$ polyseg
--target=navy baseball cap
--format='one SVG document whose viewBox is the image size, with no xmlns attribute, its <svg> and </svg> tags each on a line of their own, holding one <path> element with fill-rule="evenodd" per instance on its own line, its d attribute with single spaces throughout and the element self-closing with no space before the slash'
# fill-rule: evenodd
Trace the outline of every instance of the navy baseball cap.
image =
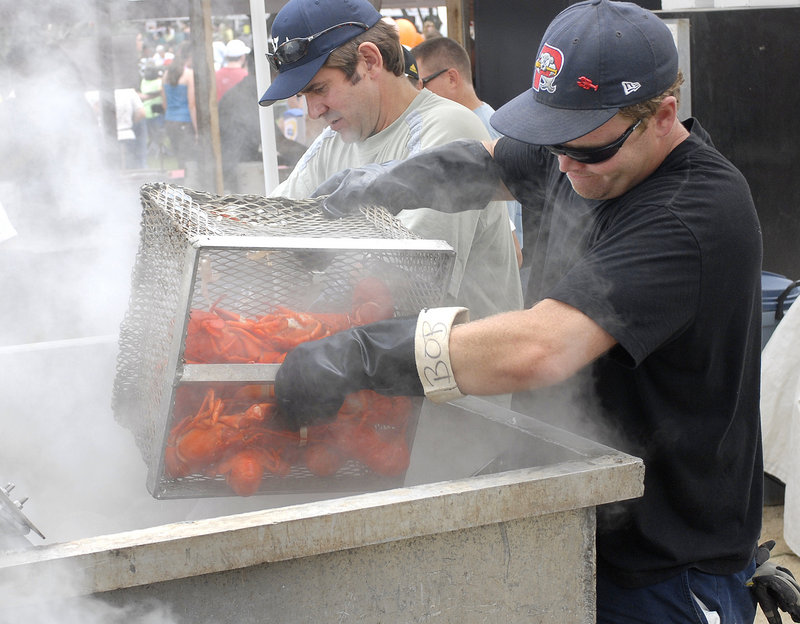
<svg viewBox="0 0 800 624">
<path fill-rule="evenodd" d="M 366 0 L 290 0 L 276 15 L 272 28 L 272 51 L 276 50 L 281 44 L 294 39 L 311 39 L 298 42 L 307 47 L 304 54 L 292 62 L 282 63 L 274 80 L 259 101 L 260 105 L 267 106 L 297 94 L 307 85 L 324 64 L 331 52 L 376 24 L 383 16 Z"/>
<path fill-rule="evenodd" d="M 671 32 L 664 22 L 653 13 L 633 3 L 604 0 L 588 0 L 570 6 L 557 15 L 548 27 L 539 47 L 534 69 L 532 88 L 500 107 L 490 120 L 491 125 L 502 134 L 530 144 L 545 145 L 563 144 L 585 135 L 609 121 L 621 108 L 648 100 L 666 91 L 676 80 L 678 72 L 678 52 Z"/>
</svg>

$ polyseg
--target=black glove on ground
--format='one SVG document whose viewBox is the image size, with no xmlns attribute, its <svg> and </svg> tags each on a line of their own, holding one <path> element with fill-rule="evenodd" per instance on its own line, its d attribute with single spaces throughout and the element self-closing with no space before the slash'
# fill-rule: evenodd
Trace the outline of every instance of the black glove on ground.
<svg viewBox="0 0 800 624">
<path fill-rule="evenodd" d="M 769 561 L 770 552 L 775 544 L 773 539 L 759 546 L 756 555 L 757 568 L 753 576 L 747 581 L 747 585 L 750 587 L 770 624 L 781 624 L 782 620 L 778 609 L 788 612 L 794 622 L 800 622 L 800 587 L 790 571 Z"/>
<path fill-rule="evenodd" d="M 279 408 L 285 417 L 297 427 L 333 419 L 348 394 L 364 389 L 370 389 L 389 396 L 423 396 L 423 389 L 417 371 L 414 346 L 417 317 L 405 317 L 385 320 L 339 332 L 329 337 L 301 344 L 288 353 L 276 376 L 275 393 Z"/>
<path fill-rule="evenodd" d="M 329 195 L 323 202 L 323 210 L 330 216 L 338 218 L 357 212 L 360 206 L 374 205 L 384 207 L 395 215 L 402 210 L 426 207 L 449 213 L 482 208 L 497 195 L 500 188 L 499 167 L 480 141 L 463 139 L 426 150 L 403 161 L 394 161 L 385 165 L 373 164 L 358 168 L 343 170 L 322 183 L 313 193 L 315 197 Z"/>
</svg>

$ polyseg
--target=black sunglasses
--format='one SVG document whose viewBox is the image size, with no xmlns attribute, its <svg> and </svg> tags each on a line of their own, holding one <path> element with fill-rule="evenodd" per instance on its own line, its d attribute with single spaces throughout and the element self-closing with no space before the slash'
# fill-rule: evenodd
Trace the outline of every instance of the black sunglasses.
<svg viewBox="0 0 800 624">
<path fill-rule="evenodd" d="M 356 26 L 368 30 L 370 26 L 361 22 L 345 22 L 330 27 L 307 37 L 289 39 L 275 48 L 274 52 L 265 54 L 273 68 L 278 72 L 283 65 L 297 62 L 307 54 L 310 43 L 315 39 L 333 30 L 346 26 Z"/>
<path fill-rule="evenodd" d="M 640 124 L 642 120 L 641 119 L 632 125 L 618 138 L 612 142 L 602 147 L 586 149 L 574 148 L 570 148 L 559 145 L 552 145 L 544 146 L 548 151 L 555 155 L 564 155 L 578 162 L 586 164 L 596 164 L 611 159 L 619 150 L 627 139 Z"/>
<path fill-rule="evenodd" d="M 430 81 L 449 70 L 449 68 L 445 68 L 438 71 L 426 77 L 421 79 L 423 87 L 427 85 Z"/>
</svg>

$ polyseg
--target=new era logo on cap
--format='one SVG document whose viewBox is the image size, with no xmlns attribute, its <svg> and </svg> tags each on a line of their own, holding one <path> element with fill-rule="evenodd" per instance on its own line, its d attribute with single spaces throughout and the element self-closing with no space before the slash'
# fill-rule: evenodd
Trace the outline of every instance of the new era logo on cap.
<svg viewBox="0 0 800 624">
<path fill-rule="evenodd" d="M 635 92 L 640 89 L 641 83 L 637 82 L 623 81 L 622 85 L 625 95 L 629 95 Z"/>
</svg>

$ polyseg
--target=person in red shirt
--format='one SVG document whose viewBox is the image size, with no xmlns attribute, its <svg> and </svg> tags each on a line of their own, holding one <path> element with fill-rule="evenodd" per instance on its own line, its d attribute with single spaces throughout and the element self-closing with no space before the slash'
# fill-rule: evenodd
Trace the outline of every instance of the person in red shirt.
<svg viewBox="0 0 800 624">
<path fill-rule="evenodd" d="M 238 39 L 233 39 L 226 44 L 225 49 L 225 59 L 223 65 L 216 72 L 216 89 L 217 101 L 219 101 L 226 92 L 248 75 L 247 64 L 246 59 L 251 50 L 248 46 Z"/>
</svg>

